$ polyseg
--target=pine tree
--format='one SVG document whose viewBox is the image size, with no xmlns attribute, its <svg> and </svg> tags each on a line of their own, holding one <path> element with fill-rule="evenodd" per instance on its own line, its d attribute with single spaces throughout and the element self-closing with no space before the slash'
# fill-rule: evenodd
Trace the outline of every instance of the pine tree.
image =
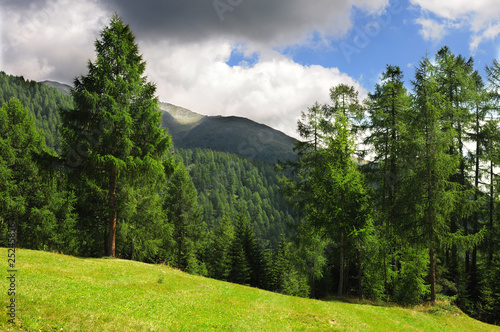
<svg viewBox="0 0 500 332">
<path fill-rule="evenodd" d="M 170 139 L 160 127 L 161 120 L 155 95 L 156 86 L 146 81 L 144 74 L 146 64 L 140 54 L 131 29 L 115 13 L 109 26 L 105 27 L 95 45 L 97 55 L 95 63 L 88 61 L 88 75 L 75 79 L 71 92 L 74 102 L 75 109 L 65 109 L 61 111 L 62 125 L 62 133 L 67 164 L 75 178 L 85 178 L 89 186 L 99 192 L 106 191 L 106 197 L 99 197 L 100 212 L 107 211 L 108 219 L 108 232 L 106 252 L 108 256 L 115 257 L 115 247 L 116 225 L 120 209 L 126 205 L 121 192 L 124 182 L 132 183 L 139 180 L 150 184 L 161 181 L 164 176 L 164 167 L 161 161 L 170 144 Z M 103 220 L 102 216 L 89 216 L 89 218 Z M 81 205 L 86 204 L 80 200 Z"/>
<path fill-rule="evenodd" d="M 453 130 L 443 130 L 450 127 L 450 123 L 444 116 L 444 97 L 438 89 L 435 73 L 435 67 L 425 57 L 417 68 L 414 81 L 415 103 L 414 114 L 409 123 L 412 129 L 412 135 L 408 141 L 407 151 L 412 151 L 405 161 L 408 166 L 404 187 L 404 197 L 400 203 L 405 204 L 407 228 L 413 233 L 412 245 L 422 244 L 428 249 L 429 261 L 430 297 L 432 303 L 436 301 L 436 251 L 445 243 L 450 241 L 450 231 L 447 222 L 448 218 L 455 210 L 460 197 L 459 193 L 461 188 L 455 183 L 450 181 L 451 176 L 455 173 L 459 166 L 459 160 L 456 155 L 448 153 L 455 134 Z"/>
<path fill-rule="evenodd" d="M 231 218 L 229 214 L 226 214 L 221 220 L 219 225 L 214 231 L 212 246 L 209 248 L 210 252 L 209 276 L 221 280 L 227 280 L 231 269 L 231 259 L 230 255 L 231 247 L 235 237 L 234 227 Z"/>
<path fill-rule="evenodd" d="M 318 232 L 337 242 L 339 246 L 339 265 L 338 292 L 339 296 L 344 294 L 345 249 L 355 242 L 351 243 L 363 229 L 369 216 L 368 197 L 363 177 L 353 160 L 355 149 L 353 134 L 356 128 L 353 119 L 357 119 L 363 111 L 357 100 L 358 95 L 354 88 L 346 85 L 340 85 L 331 89 L 332 105 L 320 106 L 316 104 L 302 117 L 309 122 L 305 124 L 299 123 L 299 130 L 305 128 L 303 135 L 308 141 L 296 144 L 299 151 L 297 161 L 282 164 L 283 170 L 290 169 L 292 177 L 282 179 L 286 194 L 293 205 L 303 211 L 306 222 Z"/>
<path fill-rule="evenodd" d="M 0 180 L 0 221 L 4 232 L 9 224 L 14 223 L 17 229 L 18 246 L 26 248 L 41 250 L 45 249 L 60 250 L 70 253 L 78 253 L 74 239 L 73 228 L 75 221 L 72 207 L 74 196 L 64 189 L 64 176 L 55 172 L 51 173 L 44 169 L 44 160 L 48 159 L 49 153 L 41 133 L 36 129 L 35 124 L 28 111 L 16 98 L 4 104 L 0 110 Z"/>
<path fill-rule="evenodd" d="M 205 228 L 201 218 L 201 210 L 198 205 L 197 193 L 191 178 L 185 167 L 182 163 L 178 163 L 171 177 L 168 182 L 164 198 L 164 208 L 167 212 L 167 220 L 172 225 L 173 231 L 172 237 L 175 242 L 175 247 L 174 251 L 175 263 L 178 268 L 193 273 L 197 273 L 198 262 L 195 260 L 197 253 L 201 246 L 200 242 Z"/>
</svg>

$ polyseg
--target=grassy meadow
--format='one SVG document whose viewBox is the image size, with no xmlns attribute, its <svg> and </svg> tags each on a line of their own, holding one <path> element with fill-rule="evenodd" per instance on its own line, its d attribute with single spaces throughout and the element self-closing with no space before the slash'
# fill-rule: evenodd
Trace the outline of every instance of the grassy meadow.
<svg viewBox="0 0 500 332">
<path fill-rule="evenodd" d="M 163 265 L 154 265 L 117 259 L 84 259 L 40 251 L 16 250 L 16 312 L 15 325 L 8 323 L 7 308 L 10 298 L 7 294 L 10 282 L 7 278 L 7 249 L 1 248 L 0 253 L 5 259 L 4 277 L 2 283 L 3 312 L 0 317 L 0 331 L 239 331 L 500 331 L 500 327 L 485 324 L 468 317 L 455 307 L 443 301 L 435 306 L 418 306 L 411 309 L 388 305 L 378 305 L 367 302 L 351 303 L 339 301 L 322 301 L 286 296 L 252 288 L 187 274 Z"/>
</svg>

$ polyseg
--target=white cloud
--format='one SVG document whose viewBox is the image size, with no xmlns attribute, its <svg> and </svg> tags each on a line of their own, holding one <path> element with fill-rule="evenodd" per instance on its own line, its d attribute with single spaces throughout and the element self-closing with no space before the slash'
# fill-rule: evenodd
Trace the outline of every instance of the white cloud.
<svg viewBox="0 0 500 332">
<path fill-rule="evenodd" d="M 166 41 L 161 44 L 143 45 L 144 54 L 148 61 L 148 77 L 158 83 L 158 93 L 162 100 L 188 108 L 196 112 L 209 115 L 234 115 L 246 117 L 269 125 L 295 136 L 296 121 L 302 111 L 304 111 L 316 101 L 328 102 L 329 87 L 341 83 L 347 83 L 355 86 L 365 93 L 356 81 L 335 68 L 331 69 L 318 66 L 303 66 L 288 59 L 276 52 L 273 54 L 269 53 L 252 67 L 230 66 L 224 63 L 229 59 L 232 49 L 230 42 L 223 40 L 213 40 L 205 42 L 179 46 Z"/>
<path fill-rule="evenodd" d="M 487 40 L 492 40 L 500 35 L 499 21 L 500 17 L 500 2 L 496 0 L 480 0 L 476 1 L 466 0 L 443 0 L 439 1 L 429 0 L 410 0 L 413 4 L 417 5 L 426 13 L 433 13 L 445 23 L 450 22 L 456 27 L 461 27 L 465 26 L 469 28 L 472 33 L 471 40 L 469 45 L 471 50 L 475 51 L 481 43 Z"/>
<path fill-rule="evenodd" d="M 420 18 L 415 21 L 422 26 L 419 31 L 422 36 L 424 40 L 433 42 L 437 43 L 441 41 L 446 35 L 448 33 L 446 29 L 444 24 L 441 24 L 431 19 Z"/>
<path fill-rule="evenodd" d="M 343 82 L 353 85 L 363 94 L 367 94 L 355 80 L 337 69 L 318 66 L 304 66 L 294 62 L 276 51 L 279 46 L 309 44 L 311 34 L 314 30 L 323 38 L 342 35 L 351 27 L 350 12 L 354 5 L 367 13 L 380 13 L 388 4 L 388 0 L 317 0 L 307 4 L 298 0 L 273 3 L 267 1 L 244 2 L 232 12 L 228 12 L 225 22 L 218 21 L 217 14 L 191 10 L 183 3 L 185 17 L 175 19 L 173 13 L 158 10 L 157 15 L 167 15 L 178 21 L 178 26 L 168 24 L 169 19 L 156 20 L 147 15 L 155 11 L 153 7 L 165 3 L 171 6 L 172 2 L 148 2 L 149 7 L 130 0 L 120 0 L 110 7 L 111 2 L 96 0 L 84 0 L 76 2 L 68 0 L 18 0 L 2 5 L 4 12 L 2 38 L 3 70 L 10 74 L 22 75 L 29 79 L 40 80 L 51 79 L 70 84 L 76 76 L 86 73 L 87 60 L 94 58 L 94 42 L 100 30 L 108 23 L 113 11 L 124 11 L 130 19 L 124 18 L 137 35 L 140 48 L 146 61 L 149 80 L 157 83 L 160 99 L 208 115 L 240 115 L 274 127 L 295 136 L 296 121 L 300 114 L 315 102 L 327 102 L 330 87 Z M 248 56 L 255 53 L 259 55 L 257 62 L 251 66 L 239 66 L 231 67 L 226 64 L 234 48 Z M 198 36 L 197 29 L 206 27 L 196 20 L 212 14 L 206 21 L 207 32 Z M 146 7 L 134 18 L 134 13 Z M 238 25 L 240 17 L 243 23 Z"/>
<path fill-rule="evenodd" d="M 478 33 L 474 35 L 471 41 L 470 46 L 471 50 L 476 50 L 482 42 L 495 39 L 496 37 L 500 35 L 500 23 L 490 25 L 481 32 L 483 33 Z"/>
<path fill-rule="evenodd" d="M 87 61 L 92 54 L 94 41 L 99 31 L 109 20 L 111 14 L 104 12 L 94 1 L 87 1 L 75 2 L 67 0 L 51 0 L 46 3 L 32 4 L 30 10 L 21 12 L 12 10 L 6 5 L 2 22 L 2 50 L 4 61 L 3 70 L 12 74 L 23 75 L 30 79 L 39 80 L 50 78 L 64 78 L 73 77 L 84 72 Z"/>
</svg>

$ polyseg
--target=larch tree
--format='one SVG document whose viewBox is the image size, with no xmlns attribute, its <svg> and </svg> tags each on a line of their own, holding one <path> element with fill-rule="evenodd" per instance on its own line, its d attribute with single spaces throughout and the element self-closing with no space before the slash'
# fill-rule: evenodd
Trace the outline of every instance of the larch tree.
<svg viewBox="0 0 500 332">
<path fill-rule="evenodd" d="M 120 209 L 125 205 L 126 195 L 119 195 L 124 183 L 139 185 L 152 185 L 161 181 L 165 175 L 164 155 L 171 144 L 170 138 L 160 126 L 162 117 L 158 111 L 158 100 L 155 96 L 156 86 L 148 81 L 144 74 L 146 66 L 129 25 L 124 24 L 123 20 L 115 14 L 112 18 L 109 25 L 101 31 L 100 38 L 95 42 L 96 60 L 88 62 L 88 74 L 75 79 L 71 92 L 74 102 L 74 109 L 61 109 L 62 133 L 67 165 L 74 178 L 85 178 L 90 187 L 108 194 L 100 198 L 101 211 L 107 211 L 108 226 L 106 246 L 106 256 L 115 257 L 116 225 Z M 102 220 L 106 218 L 96 217 Z"/>
<path fill-rule="evenodd" d="M 405 206 L 407 227 L 413 230 L 413 244 L 422 246 L 428 250 L 429 260 L 430 302 L 436 302 L 436 253 L 440 248 L 449 247 L 453 244 L 453 235 L 450 231 L 450 226 L 447 221 L 451 214 L 457 210 L 457 205 L 462 197 L 462 187 L 450 179 L 459 167 L 460 161 L 457 155 L 449 153 L 449 148 L 455 138 L 456 132 L 450 128 L 450 119 L 445 116 L 445 97 L 439 90 L 436 78 L 436 67 L 425 57 L 416 69 L 415 79 L 412 83 L 414 87 L 414 113 L 408 121 L 413 131 L 409 137 L 407 149 L 412 152 L 406 158 L 405 162 L 408 167 L 408 174 L 404 182 L 404 191 L 405 199 L 401 201 L 409 205 Z"/>
<path fill-rule="evenodd" d="M 303 227 L 310 228 L 316 232 L 338 243 L 339 251 L 339 268 L 338 291 L 339 296 L 344 295 L 345 263 L 345 249 L 350 242 L 351 238 L 358 234 L 364 227 L 369 214 L 368 203 L 368 197 L 363 177 L 353 159 L 355 154 L 354 127 L 353 118 L 358 118 L 362 112 L 362 108 L 358 101 L 358 94 L 354 88 L 344 84 L 330 89 L 332 105 L 322 105 L 316 104 L 304 113 L 298 127 L 300 135 L 307 141 L 296 144 L 298 155 L 297 161 L 286 164 L 291 171 L 291 177 L 283 179 L 286 194 L 291 202 L 304 213 Z"/>
<path fill-rule="evenodd" d="M 364 144 L 371 146 L 375 154 L 373 162 L 377 164 L 375 178 L 379 184 L 378 193 L 380 210 L 385 215 L 385 219 L 391 220 L 393 223 L 396 217 L 394 211 L 394 206 L 396 201 L 399 176 L 401 166 L 400 164 L 401 142 L 404 137 L 404 127 L 403 120 L 411 105 L 411 99 L 404 86 L 403 77 L 403 73 L 399 67 L 388 65 L 381 78 L 381 83 L 376 85 L 374 93 L 369 93 L 367 101 L 366 101 L 368 120 L 365 127 L 368 132 Z"/>
<path fill-rule="evenodd" d="M 397 279 L 397 267 L 401 265 L 399 260 L 394 257 L 404 249 L 407 248 L 399 221 L 401 213 L 399 191 L 400 183 L 406 168 L 402 161 L 407 150 L 403 148 L 407 129 L 405 124 L 405 120 L 411 107 L 411 97 L 404 86 L 403 73 L 399 67 L 387 65 L 385 72 L 381 76 L 381 82 L 376 84 L 374 92 L 369 94 L 365 102 L 366 108 L 366 118 L 363 124 L 363 128 L 366 132 L 366 137 L 363 143 L 369 152 L 373 154 L 373 160 L 362 168 L 370 182 L 375 183 L 373 196 L 375 208 L 373 212 L 377 230 L 377 238 L 372 238 L 372 250 L 377 249 L 382 257 L 383 283 L 387 294 L 394 292 L 393 282 Z"/>
<path fill-rule="evenodd" d="M 358 99 L 358 93 L 353 86 L 341 84 L 330 89 L 330 96 L 332 103 L 328 111 L 331 115 L 333 121 L 329 121 L 332 135 L 328 138 L 327 147 L 324 151 L 322 160 L 325 167 L 321 172 L 323 179 L 318 178 L 320 192 L 324 191 L 323 205 L 322 210 L 323 214 L 321 222 L 331 235 L 335 234 L 338 238 L 340 254 L 339 261 L 339 273 L 338 296 L 344 296 L 344 289 L 345 251 L 350 243 L 357 243 L 356 250 L 358 264 L 358 295 L 362 297 L 362 263 L 359 236 L 364 230 L 370 218 L 369 197 L 364 177 L 354 159 L 356 152 L 355 136 L 358 129 L 355 122 L 363 117 L 364 110 Z"/>
<path fill-rule="evenodd" d="M 487 264 L 489 268 L 492 264 L 494 253 L 498 247 L 498 242 L 494 239 L 499 235 L 495 233 L 494 221 L 495 217 L 495 199 L 498 195 L 498 176 L 495 171 L 495 167 L 500 166 L 500 129 L 499 124 L 500 96 L 500 61 L 495 59 L 491 66 L 486 66 L 489 86 L 491 90 L 491 98 L 492 106 L 490 119 L 487 121 L 485 130 L 487 139 L 487 143 L 485 147 L 485 153 L 489 163 L 488 167 L 489 179 L 489 194 L 488 239 L 488 257 Z"/>
<path fill-rule="evenodd" d="M 459 166 L 457 172 L 451 175 L 451 180 L 457 183 L 461 186 L 462 190 L 466 190 L 468 182 L 467 175 L 467 168 L 464 151 L 466 142 L 468 138 L 467 132 L 473 122 L 472 110 L 471 112 L 474 87 L 473 70 L 473 62 L 472 58 L 467 60 L 460 55 L 455 56 L 446 45 L 438 51 L 436 55 L 435 77 L 438 89 L 443 98 L 441 106 L 443 109 L 442 117 L 446 119 L 447 126 L 442 130 L 451 130 L 455 133 L 449 147 L 449 154 L 454 155 L 459 159 Z M 463 207 L 449 216 L 450 228 L 450 232 L 456 232 L 461 226 L 465 235 L 469 233 L 469 227 L 468 223 L 471 206 L 468 201 L 466 196 L 461 196 L 465 199 L 459 206 Z M 449 268 L 449 275 L 458 283 L 459 270 L 457 246 L 453 245 L 451 249 L 451 257 L 446 260 Z M 469 270 L 470 261 L 469 257 L 471 253 L 465 252 L 465 273 L 467 274 Z"/>
</svg>

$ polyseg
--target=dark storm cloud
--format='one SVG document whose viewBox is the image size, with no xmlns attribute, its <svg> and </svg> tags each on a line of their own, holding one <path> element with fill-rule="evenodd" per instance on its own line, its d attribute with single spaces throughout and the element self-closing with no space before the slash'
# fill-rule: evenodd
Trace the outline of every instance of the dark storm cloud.
<svg viewBox="0 0 500 332">
<path fill-rule="evenodd" d="M 110 11 L 115 11 L 129 23 L 140 38 L 148 38 L 152 39 L 165 38 L 172 40 L 187 41 L 197 41 L 206 39 L 214 35 L 245 40 L 267 44 L 281 44 L 295 42 L 305 37 L 307 33 L 314 29 L 320 30 L 344 21 L 349 22 L 348 11 L 351 6 L 350 0 L 318 0 L 312 1 L 290 0 L 193 0 L 160 1 L 114 0 L 101 3 Z"/>
<path fill-rule="evenodd" d="M 148 0 L 144 1 L 132 0 L 89 0 L 111 13 L 115 11 L 130 25 L 139 38 L 153 40 L 166 39 L 174 41 L 192 42 L 205 40 L 215 36 L 276 46 L 299 42 L 314 30 L 327 34 L 334 35 L 349 28 L 349 11 L 354 6 L 380 10 L 388 0 L 215 0 Z M 6 11 L 20 11 L 46 7 L 68 1 L 64 0 L 4 0 L 1 6 Z"/>
</svg>

